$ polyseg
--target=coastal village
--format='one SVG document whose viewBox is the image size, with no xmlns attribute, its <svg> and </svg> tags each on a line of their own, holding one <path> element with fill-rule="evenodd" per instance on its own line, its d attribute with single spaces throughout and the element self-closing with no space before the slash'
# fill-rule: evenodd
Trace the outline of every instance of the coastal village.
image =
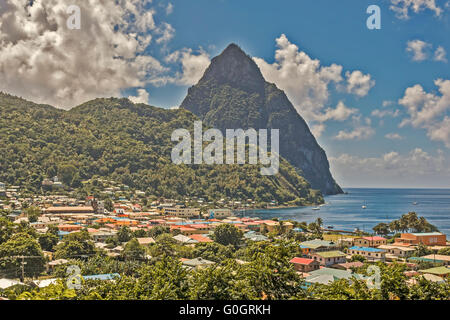
<svg viewBox="0 0 450 320">
<path fill-rule="evenodd" d="M 102 189 L 103 199 L 114 199 L 107 201 L 88 195 L 83 200 L 58 191 L 60 182 L 44 180 L 43 185 L 52 185 L 52 192 L 34 197 L 23 197 L 19 186 L 10 186 L 0 183 L 0 206 L 5 218 L 15 225 L 27 225 L 35 230 L 37 234 L 47 234 L 50 229 L 57 230 L 58 245 L 69 235 L 86 232 L 96 249 L 115 259 L 124 259 L 124 253 L 129 242 L 136 241 L 140 248 L 148 249 L 156 244 L 157 239 L 151 236 L 151 230 L 161 228 L 180 246 L 193 247 L 215 242 L 214 231 L 221 225 L 231 225 L 241 231 L 240 248 L 252 242 L 271 242 L 288 237 L 298 245 L 299 254 L 291 257 L 290 263 L 294 269 L 304 280 L 304 288 L 316 284 L 328 285 L 341 279 L 356 279 L 367 280 L 368 276 L 357 271 L 366 263 L 400 263 L 406 265 L 406 274 L 409 283 L 414 283 L 419 276 L 436 283 L 444 283 L 450 279 L 450 245 L 445 234 L 438 232 L 405 232 L 395 237 L 326 230 L 318 224 L 319 232 L 314 233 L 304 225 L 295 221 L 271 220 L 234 214 L 235 201 L 223 202 L 222 206 L 213 208 L 201 199 L 196 199 L 194 207 L 192 198 L 183 202 L 167 199 L 147 200 L 145 194 L 137 190 L 128 192 L 129 197 L 124 196 L 124 190 L 129 190 L 126 186 L 111 182 L 109 187 Z M 52 250 L 43 250 L 46 263 L 45 270 L 38 275 L 29 278 L 23 274 L 27 267 L 22 264 L 10 273 L 0 272 L 0 292 L 16 286 L 28 286 L 44 288 L 56 282 L 55 268 L 70 266 L 70 258 L 85 259 L 90 255 L 58 258 Z M 199 256 L 179 259 L 187 271 L 207 267 L 216 263 Z M 84 280 L 114 281 L 121 274 L 113 273 L 83 274 Z M 125 229 L 133 235 L 132 240 L 120 243 L 111 240 Z M 27 216 L 27 208 L 39 208 L 39 214 L 34 217 Z M 144 255 L 140 259 L 151 260 L 150 250 L 144 250 Z M 239 259 L 237 263 L 248 263 Z M 421 255 L 421 250 L 427 254 Z"/>
</svg>

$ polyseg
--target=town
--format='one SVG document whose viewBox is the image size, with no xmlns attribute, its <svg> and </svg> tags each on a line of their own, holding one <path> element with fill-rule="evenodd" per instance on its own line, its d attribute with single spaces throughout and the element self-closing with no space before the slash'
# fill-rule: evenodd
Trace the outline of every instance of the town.
<svg viewBox="0 0 450 320">
<path fill-rule="evenodd" d="M 340 290 L 347 290 L 357 282 L 365 283 L 370 292 L 371 266 L 401 273 L 400 278 L 406 289 L 431 283 L 436 286 L 437 298 L 449 299 L 450 245 L 445 234 L 438 232 L 405 232 L 381 235 L 325 229 L 320 218 L 312 223 L 256 217 L 247 217 L 238 209 L 242 204 L 222 199 L 221 206 L 198 198 L 174 199 L 155 199 L 138 190 L 132 190 L 125 185 L 107 180 L 84 181 L 84 185 L 95 185 L 95 195 L 81 196 L 62 187 L 58 177 L 43 180 L 44 194 L 24 197 L 19 186 L 10 186 L 0 183 L 0 295 L 4 299 L 45 299 L 45 291 L 56 286 L 74 291 L 73 299 L 84 290 L 70 284 L 87 285 L 90 289 L 100 291 L 99 286 L 117 282 L 129 277 L 144 281 L 141 268 L 163 266 L 168 260 L 179 266 L 188 279 L 216 271 L 225 274 L 238 278 L 236 270 L 242 268 L 244 274 L 256 261 L 269 269 L 262 271 L 284 283 L 265 285 L 251 294 L 239 296 L 246 299 L 268 299 L 292 297 L 303 298 L 331 298 L 323 293 L 326 287 L 344 285 Z M 198 291 L 177 298 L 232 298 L 227 295 L 221 296 L 213 290 L 202 296 Z M 395 299 L 405 297 L 391 289 L 384 298 Z M 161 276 L 164 282 L 172 278 L 166 265 Z M 414 214 L 409 213 L 404 219 L 420 221 Z M 389 285 L 383 279 L 377 288 Z M 80 274 L 72 274 L 75 265 Z M 208 281 L 199 277 L 198 281 Z M 155 298 L 167 298 L 163 295 Z"/>
</svg>

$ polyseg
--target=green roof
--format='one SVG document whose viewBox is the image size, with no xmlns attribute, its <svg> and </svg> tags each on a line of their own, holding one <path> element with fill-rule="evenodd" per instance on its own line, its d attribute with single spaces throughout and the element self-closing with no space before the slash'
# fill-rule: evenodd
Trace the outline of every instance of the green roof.
<svg viewBox="0 0 450 320">
<path fill-rule="evenodd" d="M 423 270 L 419 270 L 419 272 L 423 273 L 427 273 L 441 275 L 445 275 L 450 274 L 450 268 L 444 267 L 446 266 L 442 266 L 440 267 L 436 267 L 428 269 Z"/>
<path fill-rule="evenodd" d="M 336 244 L 334 242 L 330 241 L 320 240 L 316 239 L 316 240 L 305 241 L 300 243 L 300 247 L 301 246 L 309 248 L 316 249 L 320 247 L 325 247 L 336 246 Z"/>
<path fill-rule="evenodd" d="M 324 258 L 330 258 L 337 257 L 346 256 L 346 254 L 340 251 L 327 251 L 325 252 L 317 252 L 316 254 Z"/>
<path fill-rule="evenodd" d="M 411 233 L 415 236 L 432 236 L 443 235 L 442 233 L 438 232 L 430 232 L 428 233 Z"/>
<path fill-rule="evenodd" d="M 325 268 L 327 267 L 323 268 L 320 268 L 320 269 L 309 272 L 311 278 L 312 277 L 316 277 L 320 275 L 327 275 L 332 276 L 338 279 L 349 279 L 353 276 L 358 279 L 362 279 L 366 278 L 361 274 L 353 273 L 350 271 L 331 268 Z M 310 277 L 306 278 L 307 279 Z"/>
</svg>

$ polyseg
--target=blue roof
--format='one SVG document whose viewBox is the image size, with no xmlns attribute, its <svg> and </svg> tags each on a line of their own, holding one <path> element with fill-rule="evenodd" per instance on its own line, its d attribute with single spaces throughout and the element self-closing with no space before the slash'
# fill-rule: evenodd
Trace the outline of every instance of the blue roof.
<svg viewBox="0 0 450 320">
<path fill-rule="evenodd" d="M 109 274 L 93 275 L 87 276 L 83 276 L 84 280 L 112 280 L 116 278 L 120 278 L 120 275 L 117 273 L 113 273 Z"/>
<path fill-rule="evenodd" d="M 348 249 L 353 250 L 364 251 L 371 252 L 383 252 L 386 250 L 379 249 L 377 248 L 365 247 L 354 246 Z"/>
</svg>

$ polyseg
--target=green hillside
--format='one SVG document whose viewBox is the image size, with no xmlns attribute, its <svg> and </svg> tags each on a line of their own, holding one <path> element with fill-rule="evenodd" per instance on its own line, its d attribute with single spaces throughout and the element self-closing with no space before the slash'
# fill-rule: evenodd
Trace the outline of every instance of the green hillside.
<svg viewBox="0 0 450 320">
<path fill-rule="evenodd" d="M 196 116 L 184 109 L 168 110 L 141 104 L 134 104 L 127 99 L 98 99 L 88 102 L 69 111 L 60 110 L 47 105 L 39 105 L 5 94 L 0 94 L 0 181 L 10 184 L 18 185 L 31 192 L 42 192 L 41 184 L 44 178 L 50 178 L 57 175 L 65 185 L 75 189 L 81 187 L 81 181 L 97 176 L 111 179 L 144 191 L 149 195 L 180 199 L 186 196 L 202 197 L 210 201 L 228 197 L 236 199 L 253 199 L 258 202 L 267 202 L 273 200 L 283 203 L 302 205 L 323 202 L 322 194 L 311 189 L 308 182 L 288 163 L 281 158 L 279 174 L 272 176 L 261 176 L 257 165 L 176 165 L 171 162 L 170 154 L 175 143 L 170 140 L 172 131 L 179 128 L 192 128 Z"/>
</svg>

